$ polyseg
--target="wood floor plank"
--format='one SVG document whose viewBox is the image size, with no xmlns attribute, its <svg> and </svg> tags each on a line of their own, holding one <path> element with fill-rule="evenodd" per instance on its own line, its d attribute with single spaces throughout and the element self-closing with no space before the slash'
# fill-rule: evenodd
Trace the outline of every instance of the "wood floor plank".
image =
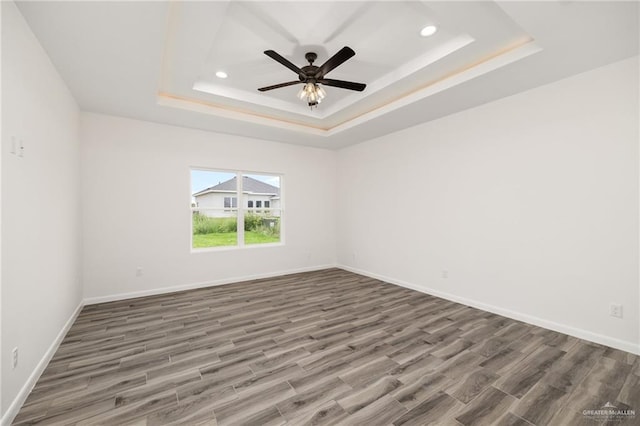
<svg viewBox="0 0 640 426">
<path fill-rule="evenodd" d="M 437 425 L 441 426 L 494 425 L 534 426 L 596 424 L 583 416 L 583 410 L 598 409 L 608 402 L 621 408 L 640 409 L 640 357 L 620 351 L 338 269 L 323 270 L 85 306 L 28 397 L 12 424 L 117 425 L 261 425 Z"/>
<path fill-rule="evenodd" d="M 166 391 L 175 392 L 174 389 L 181 385 L 201 380 L 199 373 L 197 372 L 189 372 L 171 376 L 159 378 L 154 381 L 148 381 L 131 389 L 127 389 L 116 392 L 116 407 L 133 403 L 147 399 Z"/>
<path fill-rule="evenodd" d="M 240 397 L 220 406 L 215 408 L 214 411 L 218 424 L 223 425 L 232 425 L 240 423 L 248 419 L 290 397 L 296 394 L 293 389 L 286 381 L 277 384 L 268 388 L 263 391 L 253 393 Z"/>
<path fill-rule="evenodd" d="M 288 420 L 292 420 L 297 418 L 306 417 L 306 414 L 311 411 L 317 411 L 327 401 L 336 399 L 351 392 L 352 388 L 345 384 L 340 378 L 335 378 L 325 382 L 321 385 L 313 388 L 305 392 L 301 392 L 277 404 L 276 405 L 280 413 Z"/>
<path fill-rule="evenodd" d="M 334 401 L 331 400 L 320 406 L 316 411 L 312 410 L 305 415 L 293 419 L 286 424 L 299 426 L 303 425 L 308 426 L 316 426 L 333 425 L 337 424 L 349 415 L 343 410 L 341 406 Z"/>
<path fill-rule="evenodd" d="M 205 392 L 193 393 L 179 397 L 177 403 L 161 410 L 155 412 L 147 418 L 148 423 L 164 424 L 178 422 L 187 422 L 187 424 L 193 424 L 194 422 L 207 420 L 215 418 L 214 409 L 235 400 L 239 397 L 231 385 L 225 387 L 219 387 L 214 390 L 208 388 Z"/>
<path fill-rule="evenodd" d="M 513 407 L 511 411 L 518 416 L 533 424 L 545 425 L 549 423 L 554 414 L 561 408 L 568 397 L 567 393 L 563 390 L 554 387 L 540 381 Z"/>
<path fill-rule="evenodd" d="M 398 366 L 396 362 L 385 356 L 383 356 L 363 365 L 352 369 L 349 372 L 339 376 L 342 380 L 353 388 L 359 388 L 376 381 L 376 380 L 380 374 L 384 374 L 388 371 Z"/>
<path fill-rule="evenodd" d="M 363 389 L 358 389 L 337 400 L 338 403 L 350 414 L 352 414 L 402 386 L 402 382 L 390 376 L 385 376 Z"/>
<path fill-rule="evenodd" d="M 451 417 L 460 410 L 465 405 L 444 392 L 441 391 L 416 406 L 393 422 L 394 426 L 419 426 L 431 424 L 435 424 L 444 419 Z"/>
<path fill-rule="evenodd" d="M 340 422 L 339 425 L 362 425 L 381 426 L 390 424 L 396 419 L 405 414 L 408 411 L 390 395 L 386 395 L 349 416 Z"/>
<path fill-rule="evenodd" d="M 493 387 L 490 387 L 465 407 L 461 414 L 454 418 L 464 426 L 479 425 L 491 425 L 497 422 L 510 408 L 517 399 Z"/>
<path fill-rule="evenodd" d="M 289 382 L 297 392 L 302 392 L 314 387 L 320 386 L 326 381 L 338 376 L 344 372 L 348 372 L 353 367 L 347 362 L 342 360 L 338 360 L 331 363 L 323 368 L 308 372 L 307 374 L 297 378 L 290 379 Z"/>
<path fill-rule="evenodd" d="M 620 391 L 617 400 L 629 405 L 633 407 L 640 399 L 640 377 L 633 374 L 627 375 L 627 379 Z"/>
<path fill-rule="evenodd" d="M 59 410 L 51 411 L 47 410 L 46 416 L 39 419 L 38 424 L 79 424 L 86 419 L 107 413 L 110 417 L 115 410 L 115 403 L 113 398 L 109 398 L 95 403 L 84 405 L 77 405 L 73 407 L 67 406 L 64 411 Z"/>
<path fill-rule="evenodd" d="M 507 412 L 496 424 L 496 426 L 531 426 L 531 423 L 509 412 Z"/>
<path fill-rule="evenodd" d="M 391 393 L 392 396 L 409 410 L 413 409 L 413 408 L 426 400 L 436 393 L 440 392 L 455 381 L 441 374 L 435 372 L 421 377 L 414 382 L 400 387 Z"/>
<path fill-rule="evenodd" d="M 462 378 L 454 385 L 447 389 L 447 393 L 466 404 L 472 400 L 486 389 L 490 385 L 497 380 L 499 376 L 484 368 L 478 368 Z"/>
<path fill-rule="evenodd" d="M 98 415 L 88 418 L 76 423 L 78 426 L 99 425 L 113 425 L 117 424 L 122 425 L 129 423 L 136 420 L 145 418 L 149 415 L 168 407 L 177 405 L 177 401 L 175 392 L 163 392 L 163 393 L 135 404 L 127 405 L 115 408 L 110 411 L 106 411 Z"/>
<path fill-rule="evenodd" d="M 236 383 L 234 387 L 238 393 L 247 392 L 252 392 L 257 391 L 262 388 L 268 387 L 276 382 L 280 382 L 285 381 L 291 378 L 297 377 L 304 373 L 304 371 L 301 367 L 294 363 L 294 364 L 280 366 L 270 370 L 263 370 L 258 373 L 254 373 L 253 377 L 247 379 L 243 381 Z"/>
</svg>

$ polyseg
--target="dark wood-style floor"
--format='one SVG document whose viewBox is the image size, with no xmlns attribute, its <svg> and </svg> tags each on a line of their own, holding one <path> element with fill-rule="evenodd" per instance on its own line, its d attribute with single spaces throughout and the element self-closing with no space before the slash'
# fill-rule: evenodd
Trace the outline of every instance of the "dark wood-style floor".
<svg viewBox="0 0 640 426">
<path fill-rule="evenodd" d="M 359 425 L 592 425 L 601 423 L 585 416 L 582 410 L 599 409 L 609 402 L 620 409 L 640 409 L 640 357 L 337 269 L 322 271 L 88 306 L 84 308 L 16 418 L 14 424 L 202 425 L 309 425 L 332 424 Z M 640 411 L 635 419 L 626 417 L 614 424 L 640 424 Z"/>
</svg>

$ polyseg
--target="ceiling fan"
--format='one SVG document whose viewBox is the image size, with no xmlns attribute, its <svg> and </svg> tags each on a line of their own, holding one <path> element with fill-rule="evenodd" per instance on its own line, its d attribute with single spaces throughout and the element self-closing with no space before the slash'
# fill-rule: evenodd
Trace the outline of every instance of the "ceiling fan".
<svg viewBox="0 0 640 426">
<path fill-rule="evenodd" d="M 291 81 L 257 89 L 262 92 L 298 84 L 304 84 L 304 86 L 298 94 L 299 99 L 306 101 L 311 108 L 318 105 L 327 94 L 320 85 L 330 86 L 345 89 L 357 91 L 363 91 L 367 84 L 325 78 L 325 75 L 355 55 L 355 52 L 350 48 L 345 46 L 322 65 L 319 67 L 312 64 L 317 58 L 317 54 L 313 52 L 306 53 L 305 57 L 309 65 L 299 68 L 288 60 L 273 50 L 263 51 L 266 55 L 298 74 L 299 80 Z"/>
</svg>

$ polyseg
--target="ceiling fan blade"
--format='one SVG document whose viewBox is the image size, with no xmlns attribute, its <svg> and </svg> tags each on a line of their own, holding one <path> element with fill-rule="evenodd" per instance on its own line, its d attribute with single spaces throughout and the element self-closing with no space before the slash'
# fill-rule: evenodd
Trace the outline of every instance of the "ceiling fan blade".
<svg viewBox="0 0 640 426">
<path fill-rule="evenodd" d="M 272 50 L 267 50 L 263 53 L 293 71 L 297 74 L 302 78 L 306 78 L 306 74 L 298 67 L 282 56 L 276 52 Z"/>
<path fill-rule="evenodd" d="M 292 81 L 284 83 L 282 83 L 270 86 L 259 88 L 258 90 L 262 92 L 275 89 L 303 83 L 303 82 L 298 80 L 296 81 Z"/>
<path fill-rule="evenodd" d="M 358 91 L 363 91 L 367 84 L 345 81 L 341 80 L 329 79 L 321 79 L 317 82 L 329 86 Z"/>
<path fill-rule="evenodd" d="M 337 67 L 355 55 L 355 52 L 349 47 L 345 46 L 333 56 L 326 61 L 316 72 L 316 78 L 321 79 L 329 72 Z"/>
</svg>

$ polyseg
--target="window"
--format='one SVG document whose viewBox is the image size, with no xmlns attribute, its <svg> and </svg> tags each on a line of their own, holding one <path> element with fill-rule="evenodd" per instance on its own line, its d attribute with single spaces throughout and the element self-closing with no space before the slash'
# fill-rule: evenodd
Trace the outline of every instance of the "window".
<svg viewBox="0 0 640 426">
<path fill-rule="evenodd" d="M 237 197 L 224 197 L 224 207 L 227 208 L 237 208 Z"/>
<path fill-rule="evenodd" d="M 283 216 L 281 186 L 282 176 L 239 172 L 191 169 L 191 191 L 192 249 L 201 249 L 219 247 L 239 247 L 282 242 L 281 229 Z M 248 207 L 239 207 L 238 200 L 242 200 L 239 205 Z"/>
</svg>

